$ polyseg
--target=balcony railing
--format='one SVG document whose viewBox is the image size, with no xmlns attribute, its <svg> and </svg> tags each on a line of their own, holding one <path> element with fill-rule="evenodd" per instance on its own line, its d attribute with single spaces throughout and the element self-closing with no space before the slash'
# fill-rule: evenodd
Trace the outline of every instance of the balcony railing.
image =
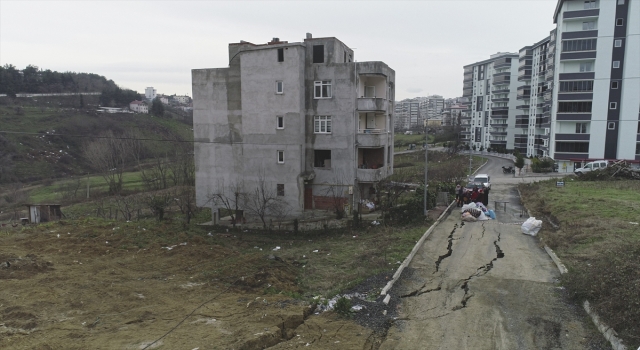
<svg viewBox="0 0 640 350">
<path fill-rule="evenodd" d="M 375 182 L 387 177 L 389 173 L 387 167 L 383 167 L 376 169 L 363 169 L 359 168 L 356 173 L 357 179 L 361 182 Z"/>
<path fill-rule="evenodd" d="M 388 108 L 388 101 L 383 98 L 368 98 L 358 98 L 357 105 L 357 109 L 360 111 L 386 111 Z"/>
</svg>

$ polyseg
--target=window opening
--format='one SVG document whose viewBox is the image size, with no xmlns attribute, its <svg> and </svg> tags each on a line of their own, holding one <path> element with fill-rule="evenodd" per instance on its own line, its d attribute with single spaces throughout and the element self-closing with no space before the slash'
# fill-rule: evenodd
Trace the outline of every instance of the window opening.
<svg viewBox="0 0 640 350">
<path fill-rule="evenodd" d="M 330 169 L 331 167 L 331 150 L 314 150 L 314 167 L 319 168 L 325 168 Z"/>
<path fill-rule="evenodd" d="M 283 196 L 285 195 L 284 188 L 284 184 L 277 184 L 277 196 Z"/>
<path fill-rule="evenodd" d="M 313 63 L 324 63 L 324 45 L 314 45 L 313 48 Z"/>
<path fill-rule="evenodd" d="M 277 56 L 278 62 L 284 62 L 284 48 L 278 48 L 277 51 Z"/>
<path fill-rule="evenodd" d="M 331 116 L 314 116 L 314 133 L 331 133 Z"/>
<path fill-rule="evenodd" d="M 331 85 L 331 81 L 315 81 L 314 84 L 314 98 L 318 99 L 321 98 L 331 98 L 332 96 Z"/>
<path fill-rule="evenodd" d="M 284 163 L 284 151 L 280 150 L 279 151 L 278 149 L 277 154 L 278 163 Z"/>
<path fill-rule="evenodd" d="M 284 116 L 277 116 L 277 129 L 284 129 Z"/>
<path fill-rule="evenodd" d="M 276 81 L 276 93 L 279 94 L 283 94 L 283 82 L 281 81 Z"/>
</svg>

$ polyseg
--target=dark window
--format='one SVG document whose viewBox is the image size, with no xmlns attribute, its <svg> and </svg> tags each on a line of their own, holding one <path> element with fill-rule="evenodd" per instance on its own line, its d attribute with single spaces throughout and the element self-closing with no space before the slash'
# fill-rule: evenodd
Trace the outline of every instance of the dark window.
<svg viewBox="0 0 640 350">
<path fill-rule="evenodd" d="M 558 113 L 591 113 L 592 105 L 592 101 L 573 101 L 569 102 L 558 102 Z"/>
<path fill-rule="evenodd" d="M 611 84 L 611 89 L 618 89 L 619 87 L 619 82 L 617 81 L 612 81 Z"/>
<path fill-rule="evenodd" d="M 610 102 L 610 109 L 615 110 L 613 109 L 617 109 L 617 102 Z"/>
<path fill-rule="evenodd" d="M 284 196 L 285 194 L 285 189 L 284 184 L 277 184 L 277 196 Z"/>
<path fill-rule="evenodd" d="M 623 26 L 624 21 L 623 18 L 620 18 L 616 19 L 616 26 Z"/>
<path fill-rule="evenodd" d="M 575 133 L 583 133 L 581 134 L 587 133 L 587 123 L 576 123 L 576 128 Z"/>
<path fill-rule="evenodd" d="M 477 96 L 476 112 L 477 111 L 481 111 L 483 108 L 483 97 L 481 96 Z"/>
<path fill-rule="evenodd" d="M 347 60 L 347 54 L 345 50 L 344 55 L 344 61 L 346 64 Z"/>
<path fill-rule="evenodd" d="M 284 48 L 278 48 L 277 51 L 277 56 L 278 62 L 284 62 Z"/>
<path fill-rule="evenodd" d="M 560 152 L 581 153 L 588 153 L 589 149 L 589 143 L 587 142 L 556 142 L 556 152 Z"/>
<path fill-rule="evenodd" d="M 284 116 L 277 116 L 277 129 L 284 129 Z"/>
<path fill-rule="evenodd" d="M 608 129 L 611 130 L 615 130 L 615 122 L 609 122 L 608 125 Z"/>
<path fill-rule="evenodd" d="M 640 155 L 640 143 L 636 143 L 636 149 L 635 153 L 636 155 Z"/>
<path fill-rule="evenodd" d="M 324 45 L 314 45 L 313 48 L 313 63 L 324 63 Z"/>
<path fill-rule="evenodd" d="M 314 167 L 319 168 L 331 168 L 331 150 L 315 150 L 314 153 Z"/>
<path fill-rule="evenodd" d="M 593 80 L 589 80 L 585 81 L 560 81 L 560 92 L 588 92 L 593 91 Z"/>
<path fill-rule="evenodd" d="M 562 41 L 562 52 L 585 51 L 589 51 L 596 50 L 597 43 L 597 39 L 580 39 L 576 40 L 568 40 Z"/>
</svg>

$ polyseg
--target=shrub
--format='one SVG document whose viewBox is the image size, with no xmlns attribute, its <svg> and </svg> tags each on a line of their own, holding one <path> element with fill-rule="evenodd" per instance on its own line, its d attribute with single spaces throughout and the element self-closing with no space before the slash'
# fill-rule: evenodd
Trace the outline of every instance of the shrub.
<svg viewBox="0 0 640 350">
<path fill-rule="evenodd" d="M 335 306 L 334 307 L 334 311 L 340 315 L 347 318 L 351 317 L 352 312 L 351 309 L 352 305 L 351 300 L 343 296 L 338 299 Z"/>
</svg>

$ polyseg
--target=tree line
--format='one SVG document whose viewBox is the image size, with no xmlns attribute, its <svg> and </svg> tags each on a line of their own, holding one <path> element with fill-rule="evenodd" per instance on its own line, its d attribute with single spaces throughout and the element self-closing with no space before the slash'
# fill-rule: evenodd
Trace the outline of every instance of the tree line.
<svg viewBox="0 0 640 350">
<path fill-rule="evenodd" d="M 120 88 L 116 83 L 98 74 L 69 72 L 58 72 L 47 69 L 45 70 L 33 65 L 29 65 L 25 68 L 21 70 L 10 64 L 6 64 L 0 67 L 0 94 L 5 94 L 14 97 L 19 93 L 53 93 L 76 92 L 102 92 L 99 103 L 103 106 L 115 107 L 116 106 L 126 106 L 132 101 L 140 98 L 140 94 L 134 90 Z"/>
</svg>

